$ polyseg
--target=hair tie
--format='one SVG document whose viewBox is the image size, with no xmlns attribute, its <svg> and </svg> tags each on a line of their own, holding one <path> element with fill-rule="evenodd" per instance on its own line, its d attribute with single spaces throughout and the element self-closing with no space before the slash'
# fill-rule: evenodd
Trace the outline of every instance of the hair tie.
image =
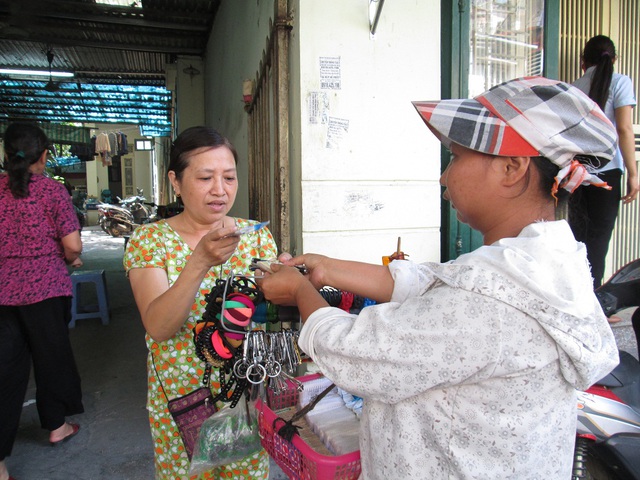
<svg viewBox="0 0 640 480">
<path fill-rule="evenodd" d="M 25 153 L 21 150 L 20 150 L 16 152 L 15 156 L 19 157 L 23 159 L 25 158 Z"/>
<path fill-rule="evenodd" d="M 611 56 L 609 52 L 608 51 L 604 51 L 601 53 L 601 57 L 607 56 Z"/>
</svg>

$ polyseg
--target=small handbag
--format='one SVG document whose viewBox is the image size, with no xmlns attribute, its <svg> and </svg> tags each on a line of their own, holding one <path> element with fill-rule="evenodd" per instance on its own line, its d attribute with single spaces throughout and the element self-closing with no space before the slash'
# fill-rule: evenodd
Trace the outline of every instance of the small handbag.
<svg viewBox="0 0 640 480">
<path fill-rule="evenodd" d="M 191 461 L 201 427 L 205 420 L 206 420 L 217 411 L 214 398 L 209 387 L 203 386 L 186 395 L 172 399 L 168 401 L 168 409 L 178 428 L 183 443 L 189 459 Z M 167 397 L 162 383 L 156 369 L 154 359 L 152 354 L 152 361 L 156 375 L 163 391 Z"/>
</svg>

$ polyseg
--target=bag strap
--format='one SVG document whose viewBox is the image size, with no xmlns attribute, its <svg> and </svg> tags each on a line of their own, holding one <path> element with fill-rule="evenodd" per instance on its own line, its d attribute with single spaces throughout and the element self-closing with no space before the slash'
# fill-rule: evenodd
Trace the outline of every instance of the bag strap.
<svg viewBox="0 0 640 480">
<path fill-rule="evenodd" d="M 278 420 L 284 421 L 284 425 L 278 429 L 277 433 L 286 440 L 290 442 L 292 439 L 294 434 L 296 434 L 301 427 L 293 424 L 293 423 L 301 418 L 314 408 L 320 400 L 326 396 L 335 386 L 333 383 L 314 398 L 314 400 L 309 403 L 303 408 L 294 414 L 290 420 L 286 421 L 280 417 L 276 418 L 273 423 L 273 427 L 275 430 L 275 425 Z"/>
<path fill-rule="evenodd" d="M 169 399 L 164 388 L 163 382 L 162 381 L 158 373 L 155 363 L 154 354 L 150 351 L 152 362 L 153 367 L 156 374 L 156 377 L 158 381 L 159 382 L 163 393 L 167 399 L 168 402 L 170 400 Z"/>
<path fill-rule="evenodd" d="M 158 373 L 155 362 L 155 356 L 152 351 L 150 352 L 153 368 L 155 372 L 156 376 L 157 379 L 161 387 L 163 393 L 167 399 L 167 401 L 171 401 L 166 393 L 162 380 L 159 374 Z"/>
</svg>

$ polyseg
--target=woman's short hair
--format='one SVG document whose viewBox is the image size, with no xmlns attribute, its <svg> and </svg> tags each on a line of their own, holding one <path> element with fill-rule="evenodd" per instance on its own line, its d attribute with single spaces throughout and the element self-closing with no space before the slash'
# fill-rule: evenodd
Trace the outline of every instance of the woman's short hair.
<svg viewBox="0 0 640 480">
<path fill-rule="evenodd" d="M 189 162 L 188 158 L 193 151 L 204 148 L 214 149 L 222 147 L 226 147 L 232 152 L 236 166 L 238 162 L 238 156 L 235 148 L 228 139 L 219 133 L 216 129 L 206 126 L 195 126 L 187 129 L 180 133 L 171 146 L 168 170 L 174 172 L 177 179 L 181 179 L 182 173 L 188 166 Z"/>
</svg>

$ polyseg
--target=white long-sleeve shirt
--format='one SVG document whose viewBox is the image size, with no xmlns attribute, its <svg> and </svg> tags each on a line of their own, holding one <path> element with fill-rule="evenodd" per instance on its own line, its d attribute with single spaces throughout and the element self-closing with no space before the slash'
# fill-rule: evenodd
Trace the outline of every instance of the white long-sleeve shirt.
<svg viewBox="0 0 640 480">
<path fill-rule="evenodd" d="M 531 224 L 516 238 L 507 238 L 445 264 L 396 261 L 389 265 L 396 285 L 390 302 L 365 308 L 357 316 L 329 306 L 310 315 L 301 332 L 299 346 L 314 359 L 326 376 L 346 391 L 364 398 L 360 442 L 363 479 L 461 479 L 465 478 L 502 479 L 570 479 L 576 424 L 575 389 L 584 389 L 609 372 L 619 362 L 613 334 L 592 290 L 592 283 L 584 246 L 575 241 L 566 221 Z"/>
</svg>

